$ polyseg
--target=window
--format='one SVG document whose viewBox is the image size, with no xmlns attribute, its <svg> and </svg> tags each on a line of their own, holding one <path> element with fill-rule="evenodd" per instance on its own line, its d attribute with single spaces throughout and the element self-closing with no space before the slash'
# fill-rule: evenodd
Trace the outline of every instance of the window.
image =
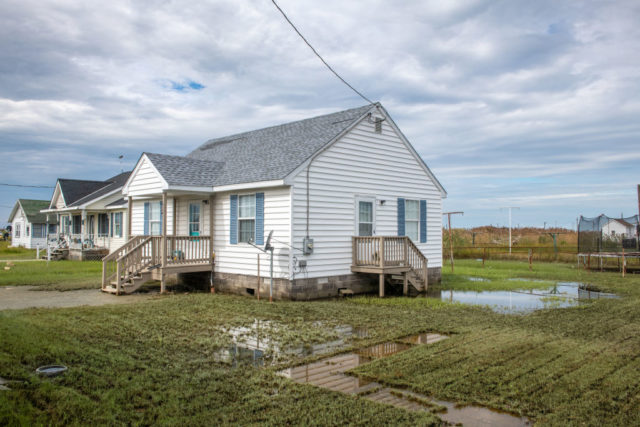
<svg viewBox="0 0 640 427">
<path fill-rule="evenodd" d="M 419 240 L 419 226 L 420 222 L 419 211 L 419 201 L 415 200 L 405 200 L 405 235 L 411 238 L 413 241 L 418 242 Z"/>
<path fill-rule="evenodd" d="M 255 225 L 256 203 L 255 193 L 251 195 L 243 195 L 239 196 L 238 219 L 238 238 L 239 242 L 247 242 L 255 240 Z"/>
<path fill-rule="evenodd" d="M 113 214 L 112 235 L 114 237 L 122 237 L 122 222 L 123 214 L 122 212 L 118 212 Z"/>
<path fill-rule="evenodd" d="M 162 231 L 162 227 L 161 214 L 162 216 L 161 202 L 150 202 L 149 205 L 149 229 L 150 235 L 161 235 Z"/>
<path fill-rule="evenodd" d="M 109 232 L 109 218 L 108 214 L 104 213 L 100 213 L 99 215 L 98 213 L 98 236 L 103 237 L 104 237 L 108 236 Z"/>
<path fill-rule="evenodd" d="M 189 236 L 200 236 L 200 214 L 201 206 L 199 202 L 189 203 Z"/>
<path fill-rule="evenodd" d="M 373 236 L 373 224 L 374 220 L 373 213 L 373 201 L 364 201 L 360 200 L 358 203 L 358 236 Z"/>
<path fill-rule="evenodd" d="M 15 224 L 15 229 L 14 234 L 15 238 L 20 238 L 21 230 L 21 224 Z"/>
<path fill-rule="evenodd" d="M 81 234 L 82 232 L 82 220 L 80 215 L 74 215 L 72 218 L 72 234 Z"/>
<path fill-rule="evenodd" d="M 30 226 L 26 226 L 26 237 L 29 237 L 30 235 Z"/>
<path fill-rule="evenodd" d="M 46 236 L 46 226 L 43 224 L 33 224 L 33 238 L 45 238 Z"/>
<path fill-rule="evenodd" d="M 48 227 L 48 234 L 56 234 L 57 230 L 57 225 L 55 224 L 49 224 Z"/>
</svg>

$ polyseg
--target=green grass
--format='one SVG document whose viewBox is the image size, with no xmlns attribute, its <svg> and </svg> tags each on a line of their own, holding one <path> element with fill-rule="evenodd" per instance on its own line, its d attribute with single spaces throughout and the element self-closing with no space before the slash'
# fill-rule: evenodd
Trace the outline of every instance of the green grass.
<svg viewBox="0 0 640 427">
<path fill-rule="evenodd" d="M 420 346 L 358 368 L 355 373 L 392 385 L 446 400 L 484 405 L 528 416 L 541 425 L 638 425 L 640 421 L 640 276 L 621 277 L 610 273 L 583 273 L 565 265 L 539 264 L 530 273 L 526 263 L 490 262 L 484 272 L 458 263 L 456 274 L 478 276 L 485 274 L 495 278 L 526 277 L 548 280 L 582 281 L 626 296 L 616 300 L 601 300 L 578 307 L 540 311 L 526 315 L 503 315 L 488 309 L 421 298 L 393 298 L 361 297 L 330 301 L 269 303 L 246 297 L 204 294 L 179 294 L 154 298 L 141 304 L 65 309 L 37 309 L 0 312 L 0 377 L 26 381 L 11 384 L 12 392 L 0 392 L 0 424 L 210 424 L 422 425 L 438 422 L 435 414 L 417 414 L 309 386 L 292 383 L 276 375 L 277 367 L 235 369 L 217 360 L 216 352 L 230 343 L 224 328 L 251 325 L 256 318 L 284 325 L 283 333 L 268 327 L 262 339 L 280 339 L 283 345 L 302 346 L 332 338 L 331 326 L 346 324 L 369 329 L 369 336 L 350 343 L 359 347 L 419 332 L 434 331 L 452 335 L 450 339 L 428 346 Z M 62 378 L 43 381 L 32 373 L 38 365 L 61 362 L 71 368 Z M 446 282 L 459 280 L 444 271 Z M 473 282 L 486 287 L 488 282 Z"/>
<path fill-rule="evenodd" d="M 36 249 L 26 249 L 22 247 L 9 247 L 10 241 L 0 241 L 0 260 L 7 260 L 30 259 L 36 259 Z"/>
<path fill-rule="evenodd" d="M 11 263 L 10 270 L 5 270 L 6 263 L 0 263 L 0 286 L 10 286 L 33 285 L 38 286 L 42 290 L 68 290 L 90 288 L 98 289 L 101 285 L 102 262 L 98 261 L 70 261 L 64 260 L 48 262 L 44 261 L 20 262 Z"/>
</svg>

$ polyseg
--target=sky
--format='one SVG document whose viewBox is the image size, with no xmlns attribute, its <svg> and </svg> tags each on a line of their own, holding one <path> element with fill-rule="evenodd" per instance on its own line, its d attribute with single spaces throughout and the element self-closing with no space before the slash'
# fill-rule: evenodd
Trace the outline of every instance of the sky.
<svg viewBox="0 0 640 427">
<path fill-rule="evenodd" d="M 483 1 L 309 1 L 279 0 L 279 5 L 332 67 L 368 98 L 381 102 L 448 192 L 443 210 L 465 212 L 453 218 L 454 226 L 507 225 L 507 206 L 513 206 L 513 225 L 574 227 L 578 216 L 637 214 L 640 152 L 640 1 Z M 134 167 L 142 151 L 184 155 L 209 139 L 359 106 L 366 103 L 331 74 L 298 37 L 269 0 L 152 1 L 0 0 L 0 183 L 54 186 L 57 178 L 104 179 Z M 5 222 L 17 197 L 49 199 L 53 190 L 0 186 L 0 226 Z"/>
</svg>

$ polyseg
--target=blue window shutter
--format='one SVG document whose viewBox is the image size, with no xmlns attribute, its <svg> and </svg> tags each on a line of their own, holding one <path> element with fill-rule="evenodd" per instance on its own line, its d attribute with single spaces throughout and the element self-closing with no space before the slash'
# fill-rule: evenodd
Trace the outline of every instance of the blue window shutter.
<svg viewBox="0 0 640 427">
<path fill-rule="evenodd" d="M 256 193 L 255 199 L 256 201 L 256 205 L 255 238 L 255 243 L 258 245 L 264 245 L 264 193 Z"/>
<path fill-rule="evenodd" d="M 397 216 L 398 232 L 398 236 L 405 236 L 405 199 L 403 198 L 398 198 L 397 201 L 398 206 L 397 207 Z"/>
<path fill-rule="evenodd" d="M 147 236 L 149 235 L 149 202 L 145 202 L 144 205 L 144 235 Z"/>
<path fill-rule="evenodd" d="M 109 231 L 110 237 L 113 237 L 114 235 L 113 228 L 114 230 L 114 213 L 110 213 L 110 218 Z"/>
<path fill-rule="evenodd" d="M 420 243 L 426 243 L 427 239 L 427 205 L 426 200 L 420 200 L 420 232 L 419 230 Z"/>
<path fill-rule="evenodd" d="M 230 195 L 230 244 L 237 244 L 238 240 L 238 195 Z"/>
</svg>

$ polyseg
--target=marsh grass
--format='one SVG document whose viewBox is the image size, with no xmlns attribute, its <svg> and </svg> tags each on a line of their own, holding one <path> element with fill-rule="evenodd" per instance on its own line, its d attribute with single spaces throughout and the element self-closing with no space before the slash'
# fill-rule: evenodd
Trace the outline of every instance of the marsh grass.
<svg viewBox="0 0 640 427">
<path fill-rule="evenodd" d="M 11 265 L 10 270 L 3 269 L 7 263 L 0 263 L 0 286 L 14 286 L 31 285 L 38 286 L 40 290 L 68 290 L 93 288 L 98 289 L 101 285 L 101 275 L 102 263 L 98 261 L 50 261 L 16 262 Z"/>
<path fill-rule="evenodd" d="M 29 259 L 36 259 L 36 249 L 26 249 L 22 247 L 9 247 L 10 241 L 0 241 L 0 260 L 6 260 Z"/>
<path fill-rule="evenodd" d="M 527 416 L 540 425 L 640 425 L 640 279 L 634 275 L 623 279 L 611 273 L 583 273 L 562 265 L 539 265 L 530 273 L 525 263 L 489 263 L 494 278 L 525 277 L 554 281 L 579 281 L 623 295 L 620 299 L 599 300 L 579 307 L 541 310 L 527 315 L 503 315 L 484 308 L 418 298 L 392 298 L 358 297 L 340 300 L 270 303 L 245 297 L 203 293 L 160 296 L 139 304 L 61 309 L 33 309 L 0 312 L 0 377 L 26 382 L 12 383 L 10 392 L 0 392 L 0 425 L 35 424 L 78 424 L 301 425 L 427 425 L 439 422 L 434 414 L 408 412 L 355 397 L 291 382 L 275 374 L 278 369 L 301 360 L 282 360 L 283 364 L 259 369 L 248 366 L 235 369 L 216 360 L 216 353 L 230 345 L 228 327 L 249 327 L 258 319 L 275 325 L 265 330 L 265 339 L 277 340 L 284 346 L 302 346 L 334 338 L 332 328 L 338 324 L 367 329 L 368 335 L 347 344 L 345 351 L 429 330 L 450 335 L 450 339 L 432 345 L 418 346 L 388 358 L 378 360 L 350 372 L 386 384 L 445 400 L 483 405 Z M 67 364 L 69 371 L 58 379 L 46 380 L 34 376 L 37 366 L 55 363 Z M 486 274 L 470 265 L 464 275 L 480 276 Z M 487 286 L 492 282 L 473 282 L 477 286 Z"/>
</svg>

